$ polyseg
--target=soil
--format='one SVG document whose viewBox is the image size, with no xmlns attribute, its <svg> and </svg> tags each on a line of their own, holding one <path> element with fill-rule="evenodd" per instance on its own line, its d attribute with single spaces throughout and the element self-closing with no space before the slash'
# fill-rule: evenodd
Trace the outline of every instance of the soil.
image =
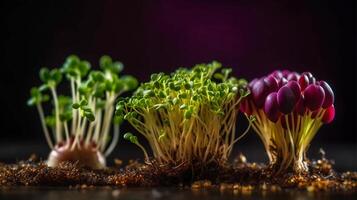
<svg viewBox="0 0 357 200">
<path fill-rule="evenodd" d="M 0 187 L 25 186 L 64 186 L 77 189 L 89 188 L 99 186 L 126 187 L 156 187 L 165 186 L 188 187 L 192 188 L 192 190 L 212 188 L 216 188 L 222 190 L 231 190 L 243 192 L 250 192 L 254 190 L 271 191 L 271 192 L 289 189 L 306 190 L 310 192 L 321 191 L 330 191 L 357 192 L 357 172 L 350 172 L 338 173 L 333 170 L 333 163 L 324 157 L 319 160 L 308 162 L 309 168 L 309 172 L 300 174 L 289 172 L 282 174 L 275 174 L 271 167 L 263 164 L 253 163 L 246 162 L 245 156 L 241 155 L 232 163 L 212 162 L 211 164 L 203 166 L 199 164 L 191 165 L 182 164 L 178 166 L 161 165 L 153 160 L 150 164 L 145 164 L 134 161 L 130 161 L 125 167 L 120 160 L 115 160 L 116 166 L 100 170 L 94 170 L 87 168 L 79 167 L 78 163 L 63 162 L 57 167 L 49 167 L 43 162 L 39 161 L 35 156 L 31 156 L 28 160 L 19 162 L 15 164 L 0 164 Z"/>
</svg>

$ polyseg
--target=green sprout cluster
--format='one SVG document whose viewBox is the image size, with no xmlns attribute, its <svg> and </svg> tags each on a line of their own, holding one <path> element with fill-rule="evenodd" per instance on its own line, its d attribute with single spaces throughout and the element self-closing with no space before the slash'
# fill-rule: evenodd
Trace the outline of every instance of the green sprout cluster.
<svg viewBox="0 0 357 200">
<path fill-rule="evenodd" d="M 247 82 L 243 79 L 237 79 L 230 76 L 231 69 L 227 68 L 223 68 L 220 72 L 216 72 L 222 65 L 217 62 L 213 62 L 209 64 L 200 64 L 195 66 L 191 69 L 181 68 L 170 75 L 162 73 L 152 74 L 150 81 L 142 84 L 131 97 L 123 98 L 118 101 L 116 108 L 116 116 L 121 117 L 128 121 L 135 129 L 147 139 L 153 153 L 153 157 L 161 163 L 168 164 L 192 163 L 195 160 L 204 163 L 208 163 L 215 160 L 218 161 L 227 160 L 230 153 L 235 142 L 240 139 L 235 137 L 236 123 L 237 114 L 241 100 L 249 94 L 247 87 Z M 140 144 L 137 137 L 131 133 L 125 133 L 124 138 L 137 145 L 144 151 L 146 161 L 150 160 L 147 152 L 144 147 Z"/>
<path fill-rule="evenodd" d="M 71 149 L 80 148 L 84 145 L 95 144 L 99 151 L 106 156 L 111 153 L 116 145 L 119 138 L 119 125 L 123 120 L 119 116 L 113 117 L 115 109 L 114 105 L 117 98 L 124 92 L 132 90 L 136 88 L 138 84 L 137 80 L 133 77 L 128 75 L 121 76 L 117 75 L 123 70 L 123 63 L 114 61 L 108 56 L 101 56 L 99 64 L 101 70 L 91 70 L 91 66 L 89 62 L 81 59 L 74 55 L 70 55 L 66 60 L 62 67 L 53 69 L 43 68 L 40 71 L 40 77 L 42 85 L 31 89 L 31 97 L 28 101 L 28 106 L 36 106 L 39 114 L 44 134 L 48 144 L 51 149 L 55 149 L 57 144 L 66 142 L 71 144 Z M 62 83 L 63 79 L 67 79 L 71 91 L 69 96 L 61 95 L 57 95 L 58 86 Z M 49 101 L 52 101 L 53 110 L 46 115 L 42 104 Z M 114 124 L 114 130 L 112 136 L 110 133 L 111 125 Z"/>
</svg>

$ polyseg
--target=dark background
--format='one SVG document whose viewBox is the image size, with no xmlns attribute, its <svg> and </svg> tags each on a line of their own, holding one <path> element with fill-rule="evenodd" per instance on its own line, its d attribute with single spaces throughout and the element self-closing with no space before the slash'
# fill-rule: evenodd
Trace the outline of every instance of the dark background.
<svg viewBox="0 0 357 200">
<path fill-rule="evenodd" d="M 322 127 L 313 142 L 314 152 L 321 146 L 325 149 L 335 145 L 341 145 L 352 148 L 348 153 L 351 158 L 356 157 L 356 74 L 355 5 L 354 1 L 282 1 L 223 0 L 219 1 L 196 0 L 190 1 L 140 1 L 136 0 L 126 1 L 49 1 L 14 0 L 1 4 L 1 49 L 2 53 L 0 73 L 1 137 L 0 141 L 1 151 L 20 159 L 32 152 L 19 153 L 19 149 L 27 147 L 33 152 L 41 152 L 46 155 L 47 150 L 38 150 L 46 148 L 36 109 L 26 107 L 26 102 L 31 87 L 39 84 L 38 71 L 42 66 L 57 67 L 62 64 L 66 56 L 73 53 L 92 62 L 95 67 L 100 56 L 106 53 L 125 64 L 124 73 L 136 76 L 141 81 L 146 81 L 151 73 L 162 71 L 170 72 L 181 66 L 192 66 L 193 64 L 218 60 L 226 66 L 232 67 L 234 75 L 251 79 L 262 76 L 276 69 L 291 69 L 299 72 L 310 71 L 318 78 L 328 81 L 335 92 L 336 119 L 333 123 Z M 253 132 L 236 145 L 238 149 L 248 154 L 252 148 L 262 150 L 261 143 Z M 121 140 L 116 155 L 124 157 L 129 151 L 134 155 L 141 155 L 137 148 Z M 246 124 L 241 116 L 237 125 L 243 128 Z M 132 130 L 129 126 L 125 125 L 121 129 Z M 355 158 L 347 162 L 357 162 Z M 14 144 L 22 144 L 19 148 Z"/>
</svg>

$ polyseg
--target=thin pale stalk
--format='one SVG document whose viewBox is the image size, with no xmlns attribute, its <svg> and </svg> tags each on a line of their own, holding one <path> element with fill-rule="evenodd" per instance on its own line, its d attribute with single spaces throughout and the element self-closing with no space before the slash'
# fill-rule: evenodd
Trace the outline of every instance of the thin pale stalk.
<svg viewBox="0 0 357 200">
<path fill-rule="evenodd" d="M 105 156 L 109 156 L 109 155 L 114 149 L 119 140 L 119 134 L 120 136 L 119 129 L 119 125 L 115 124 L 116 125 L 113 125 L 114 132 L 113 133 L 113 138 L 111 143 L 108 147 L 104 154 Z"/>
<path fill-rule="evenodd" d="M 58 142 L 62 141 L 61 128 L 61 124 L 59 116 L 59 107 L 57 93 L 54 87 L 51 87 L 51 91 L 53 96 L 53 100 L 55 105 L 55 110 L 56 126 L 56 138 L 57 142 Z"/>
<path fill-rule="evenodd" d="M 44 113 L 43 109 L 40 103 L 39 102 L 36 106 L 38 110 L 39 116 L 40 114 L 40 119 L 43 131 L 47 142 L 50 148 L 53 149 L 53 143 L 52 143 L 50 135 L 48 129 L 46 125 Z"/>
</svg>

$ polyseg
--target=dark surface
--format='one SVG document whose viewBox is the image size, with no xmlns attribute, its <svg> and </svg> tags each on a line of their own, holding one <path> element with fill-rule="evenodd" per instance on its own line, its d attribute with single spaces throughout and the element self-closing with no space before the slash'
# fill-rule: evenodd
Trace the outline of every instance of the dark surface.
<svg viewBox="0 0 357 200">
<path fill-rule="evenodd" d="M 326 152 L 326 158 L 334 161 L 335 163 L 334 169 L 340 172 L 347 171 L 357 171 L 357 146 L 345 144 L 333 144 L 327 143 L 321 144 L 313 142 L 313 143 L 308 152 L 309 159 L 321 159 L 321 155 L 319 151 L 321 147 Z M 48 157 L 49 149 L 45 144 L 45 140 L 43 143 L 32 143 L 12 144 L 0 143 L 0 162 L 9 163 L 14 163 L 21 160 L 25 160 L 29 158 L 31 154 L 36 154 L 40 159 L 44 160 Z M 260 141 L 258 139 L 256 145 L 250 145 L 244 138 L 236 144 L 231 155 L 231 160 L 240 153 L 244 154 L 249 162 L 266 163 L 267 161 L 267 157 L 262 145 L 259 145 Z M 129 159 L 142 159 L 143 156 L 141 151 L 136 146 L 131 144 L 127 145 L 123 144 L 124 145 L 118 145 L 114 151 L 107 160 L 108 165 L 113 165 L 113 159 L 116 158 L 123 160 L 125 165 Z M 255 136 L 254 134 L 249 137 Z"/>
<path fill-rule="evenodd" d="M 180 189 L 176 188 L 142 188 L 120 189 L 102 188 L 79 190 L 63 188 L 32 188 L 22 187 L 20 188 L 16 188 L 2 189 L 0 195 L 0 199 L 20 199 L 53 200 L 91 200 L 110 199 L 137 200 L 164 200 L 168 199 L 173 200 L 183 200 L 198 199 L 211 200 L 222 199 L 226 200 L 235 199 L 249 199 L 253 200 L 258 199 L 269 199 L 284 200 L 288 199 L 299 200 L 322 199 L 320 200 L 351 199 L 355 199 L 357 195 L 349 193 L 312 193 L 304 191 L 290 191 L 270 193 L 257 192 L 247 193 L 236 193 L 232 191 L 221 191 L 217 189 L 203 190 Z"/>
</svg>

